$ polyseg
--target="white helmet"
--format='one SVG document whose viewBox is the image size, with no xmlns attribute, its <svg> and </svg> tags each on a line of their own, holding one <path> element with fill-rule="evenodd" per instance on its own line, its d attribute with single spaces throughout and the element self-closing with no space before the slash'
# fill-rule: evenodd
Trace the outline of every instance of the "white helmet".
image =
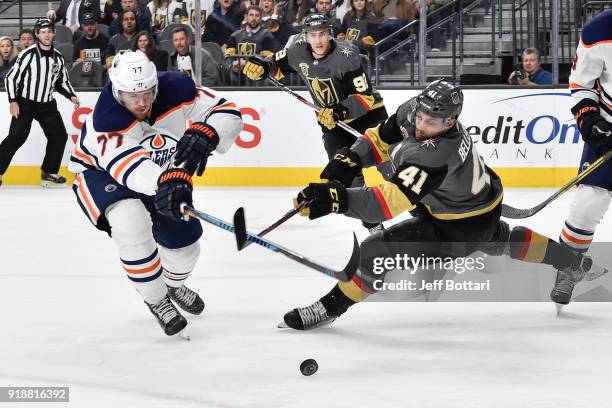
<svg viewBox="0 0 612 408">
<path fill-rule="evenodd" d="M 111 81 L 113 95 L 117 101 L 123 105 L 118 91 L 129 92 L 140 92 L 153 89 L 153 101 L 156 98 L 158 90 L 157 86 L 158 82 L 156 67 L 142 51 L 121 50 L 113 59 L 109 73 L 109 77 Z"/>
</svg>

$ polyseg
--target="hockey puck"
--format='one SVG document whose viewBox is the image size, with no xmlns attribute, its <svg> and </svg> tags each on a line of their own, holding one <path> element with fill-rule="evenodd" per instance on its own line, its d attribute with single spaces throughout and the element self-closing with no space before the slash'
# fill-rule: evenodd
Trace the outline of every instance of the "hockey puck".
<svg viewBox="0 0 612 408">
<path fill-rule="evenodd" d="M 318 365 L 315 359 L 308 359 L 303 361 L 300 365 L 300 370 L 302 374 L 302 375 L 307 376 L 313 375 L 318 369 Z"/>
</svg>

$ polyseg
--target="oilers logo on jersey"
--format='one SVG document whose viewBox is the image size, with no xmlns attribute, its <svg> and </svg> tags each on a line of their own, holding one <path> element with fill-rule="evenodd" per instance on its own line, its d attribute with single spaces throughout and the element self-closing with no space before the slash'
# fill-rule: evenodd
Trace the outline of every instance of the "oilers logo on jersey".
<svg viewBox="0 0 612 408">
<path fill-rule="evenodd" d="M 155 134 L 143 139 L 140 144 L 146 150 L 150 152 L 152 161 L 159 166 L 163 168 L 167 168 L 170 160 L 176 149 L 177 139 L 167 135 L 159 134 Z"/>
</svg>

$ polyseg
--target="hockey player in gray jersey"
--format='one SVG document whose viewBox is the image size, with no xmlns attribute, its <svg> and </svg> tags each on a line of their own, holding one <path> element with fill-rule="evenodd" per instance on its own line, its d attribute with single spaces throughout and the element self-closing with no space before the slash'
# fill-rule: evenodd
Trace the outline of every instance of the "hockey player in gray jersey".
<svg viewBox="0 0 612 408">
<path fill-rule="evenodd" d="M 262 80 L 269 76 L 280 79 L 289 72 L 297 72 L 306 84 L 315 104 L 321 108 L 316 118 L 322 129 L 324 146 L 330 160 L 339 148 L 349 147 L 356 141 L 356 137 L 336 125 L 338 121 L 342 121 L 361 133 L 385 120 L 388 116 L 381 96 L 372 86 L 368 77 L 361 65 L 361 58 L 354 48 L 348 43 L 334 39 L 331 26 L 327 18 L 320 14 L 313 14 L 305 18 L 303 38 L 297 41 L 288 48 L 277 52 L 271 61 L 256 57 L 249 59 L 244 69 L 244 74 L 251 80 Z M 360 170 L 356 175 L 354 186 L 364 186 L 364 180 Z M 363 224 L 369 229 L 378 224 Z"/>
<path fill-rule="evenodd" d="M 374 223 L 392 218 L 407 210 L 413 212 L 414 217 L 371 235 L 361 245 L 361 266 L 352 281 L 339 283 L 325 296 L 310 306 L 293 309 L 284 316 L 285 326 L 300 330 L 313 328 L 331 322 L 350 307 L 376 291 L 374 283 L 384 278 L 373 266 L 371 261 L 377 257 L 394 257 L 397 253 L 415 256 L 464 257 L 478 250 L 494 255 L 508 254 L 514 259 L 572 269 L 591 280 L 608 271 L 593 265 L 591 259 L 561 246 L 552 240 L 524 227 L 511 228 L 500 219 L 503 188 L 498 175 L 485 165 L 470 137 L 458 120 L 463 104 L 463 96 L 460 88 L 444 80 L 438 80 L 426 87 L 420 95 L 406 102 L 384 123 L 370 129 L 350 148 L 341 148 L 320 175 L 322 179 L 331 181 L 323 183 L 312 183 L 298 194 L 296 203 L 311 199 L 312 203 L 302 209 L 302 214 L 313 220 L 334 212 Z M 363 167 L 369 167 L 387 160 L 393 167 L 393 176 L 382 184 L 365 189 L 347 188 L 355 174 Z"/>
</svg>

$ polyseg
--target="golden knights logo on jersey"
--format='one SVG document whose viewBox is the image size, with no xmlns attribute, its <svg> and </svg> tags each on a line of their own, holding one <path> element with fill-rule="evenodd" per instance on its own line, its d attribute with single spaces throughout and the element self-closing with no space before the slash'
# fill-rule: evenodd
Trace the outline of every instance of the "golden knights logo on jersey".
<svg viewBox="0 0 612 408">
<path fill-rule="evenodd" d="M 309 67 L 307 63 L 301 63 L 300 62 L 299 67 L 302 73 L 305 77 L 308 77 L 308 73 Z"/>
<path fill-rule="evenodd" d="M 190 12 L 190 23 L 191 27 L 195 29 L 196 25 L 195 19 L 196 17 L 195 9 L 191 9 Z M 201 27 L 204 27 L 206 18 L 206 10 L 201 10 Z"/>
<path fill-rule="evenodd" d="M 339 103 L 339 99 L 331 78 L 326 78 L 322 79 L 316 78 L 310 78 L 306 77 L 308 84 L 317 100 L 321 106 L 330 106 Z"/>
<path fill-rule="evenodd" d="M 349 41 L 354 41 L 358 39 L 360 32 L 360 30 L 355 28 L 348 28 L 346 35 L 346 40 Z"/>
<path fill-rule="evenodd" d="M 256 50 L 257 44 L 253 43 L 243 42 L 241 42 L 237 44 L 238 55 L 254 56 L 256 54 Z"/>
<path fill-rule="evenodd" d="M 141 145 L 148 151 L 151 153 L 151 160 L 162 168 L 165 168 L 176 149 L 177 140 L 171 136 L 159 134 L 155 134 L 148 137 L 141 141 Z"/>
</svg>

